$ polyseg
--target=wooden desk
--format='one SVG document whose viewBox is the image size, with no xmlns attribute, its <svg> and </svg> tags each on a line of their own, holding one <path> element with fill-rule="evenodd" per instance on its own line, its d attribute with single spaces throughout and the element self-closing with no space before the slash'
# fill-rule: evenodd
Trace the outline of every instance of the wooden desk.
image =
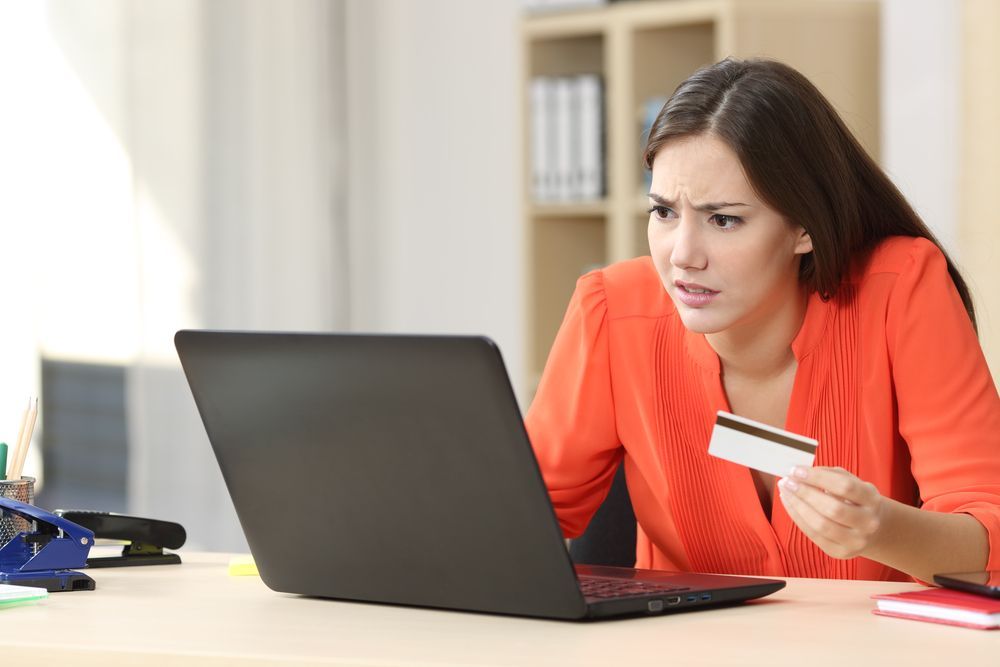
<svg viewBox="0 0 1000 667">
<path fill-rule="evenodd" d="M 599 666 L 670 664 L 740 665 L 749 664 L 854 667 L 865 665 L 1000 665 L 1000 633 L 873 616 L 870 594 L 917 588 L 911 584 L 790 579 L 787 588 L 761 601 L 731 608 L 597 623 L 560 622 L 310 599 L 270 592 L 257 577 L 228 577 L 228 555 L 183 553 L 183 565 L 91 570 L 98 587 L 94 592 L 56 593 L 37 605 L 0 610 L 0 645 L 5 665 L 168 665 L 323 664 L 376 666 L 395 665 L 548 665 Z"/>
</svg>

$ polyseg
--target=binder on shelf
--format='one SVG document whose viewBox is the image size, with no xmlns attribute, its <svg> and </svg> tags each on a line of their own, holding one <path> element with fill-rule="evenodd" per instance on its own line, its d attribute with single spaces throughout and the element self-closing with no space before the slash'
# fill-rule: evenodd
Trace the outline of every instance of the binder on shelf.
<svg viewBox="0 0 1000 667">
<path fill-rule="evenodd" d="M 555 116 L 554 120 L 555 146 L 555 201 L 566 202 L 573 200 L 573 193 L 572 172 L 573 168 L 571 143 L 573 139 L 572 126 L 573 118 L 573 88 L 572 81 L 565 77 L 555 78 Z"/>
<path fill-rule="evenodd" d="M 533 197 L 536 202 L 548 202 L 551 198 L 551 186 L 550 182 L 553 170 L 549 161 L 550 154 L 549 143 L 551 139 L 548 123 L 549 109 L 549 100 L 552 90 L 549 79 L 540 77 L 531 80 L 531 119 L 532 126 L 531 147 L 532 181 Z"/>
<path fill-rule="evenodd" d="M 600 76 L 594 73 L 568 77 L 535 77 L 530 83 L 531 151 L 531 173 L 532 195 L 537 203 L 559 202 L 564 203 L 594 201 L 604 196 L 604 102 L 603 87 Z"/>
<path fill-rule="evenodd" d="M 598 75 L 581 75 L 577 80 L 580 103 L 579 141 L 580 151 L 580 168 L 581 176 L 579 198 L 585 201 L 599 200 L 604 194 L 604 181 L 603 166 L 604 162 L 603 147 L 604 126 L 602 121 L 603 115 L 603 100 L 601 80 Z"/>
</svg>

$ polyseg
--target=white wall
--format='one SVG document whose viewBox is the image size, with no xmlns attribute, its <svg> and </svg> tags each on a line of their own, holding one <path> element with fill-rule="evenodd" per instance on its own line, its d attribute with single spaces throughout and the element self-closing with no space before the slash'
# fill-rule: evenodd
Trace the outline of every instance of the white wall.
<svg viewBox="0 0 1000 667">
<path fill-rule="evenodd" d="M 960 144 L 961 82 L 960 57 L 961 3 L 954 0 L 883 0 L 881 15 L 881 94 L 882 162 L 889 175 L 956 261 L 961 261 L 957 240 L 958 188 Z"/>
<path fill-rule="evenodd" d="M 347 5 L 349 167 L 348 171 L 351 236 L 351 322 L 356 328 L 385 331 L 459 332 L 488 334 L 498 341 L 518 389 L 526 387 L 523 376 L 522 229 L 519 179 L 521 139 L 519 121 L 520 49 L 517 28 L 519 1 L 471 2 L 460 0 L 350 0 Z"/>
<path fill-rule="evenodd" d="M 245 545 L 171 344 L 174 331 L 182 327 L 483 333 L 499 341 L 519 388 L 522 355 L 519 171 L 517 0 L 497 2 L 354 0 L 142 0 L 38 0 L 0 6 L 1 85 L 18 106 L 2 105 L 0 175 L 15 187 L 0 197 L 0 239 L 15 252 L 7 266 L 24 281 L 2 281 L 4 302 L 21 314 L 0 331 L 4 420 L 15 428 L 24 397 L 36 390 L 39 355 L 127 364 L 130 448 L 129 511 L 181 521 L 194 548 L 241 549 Z"/>
<path fill-rule="evenodd" d="M 129 373 L 130 463 L 129 505 L 139 515 L 172 517 L 186 525 L 193 548 L 245 549 L 235 515 L 177 360 L 172 341 L 175 330 L 187 327 L 238 329 L 328 331 L 347 327 L 346 288 L 343 188 L 336 175 L 345 156 L 341 101 L 344 59 L 334 47 L 342 38 L 341 5 L 320 0 L 275 3 L 268 0 L 219 0 L 210 4 L 193 0 L 132 3 L 126 38 L 130 46 L 130 149 L 135 177 L 135 223 L 139 232 L 141 323 L 140 352 Z"/>
<path fill-rule="evenodd" d="M 136 350 L 137 270 L 131 212 L 132 173 L 123 135 L 126 125 L 124 44 L 120 39 L 123 17 L 120 0 L 50 4 L 37 1 L 0 3 L 0 167 L 0 302 L 4 312 L 0 333 L 0 440 L 12 444 L 28 394 L 39 394 L 39 357 L 122 364 L 133 358 Z M 39 476 L 41 428 L 36 428 L 25 474 Z"/>
</svg>

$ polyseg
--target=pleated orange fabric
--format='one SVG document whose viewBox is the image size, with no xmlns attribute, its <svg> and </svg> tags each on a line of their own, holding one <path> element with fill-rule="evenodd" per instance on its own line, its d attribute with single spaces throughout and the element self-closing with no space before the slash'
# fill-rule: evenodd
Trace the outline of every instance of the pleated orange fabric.
<svg viewBox="0 0 1000 667">
<path fill-rule="evenodd" d="M 562 530 L 567 537 L 580 535 L 607 493 L 614 470 L 622 458 L 638 524 L 637 567 L 757 575 L 859 579 L 907 579 L 902 573 L 864 558 L 841 560 L 827 556 L 793 525 L 776 494 L 771 519 L 765 517 L 749 469 L 706 454 L 716 410 L 728 410 L 718 358 L 704 337 L 684 328 L 648 257 L 622 262 L 580 278 L 525 421 Z M 876 485 L 883 495 L 928 511 L 970 513 L 988 529 L 990 547 L 989 568 L 1000 569 L 1000 399 L 975 334 L 938 248 L 925 239 L 898 237 L 885 240 L 856 268 L 832 301 L 811 296 L 802 328 L 791 345 L 798 364 L 785 428 L 819 440 L 816 465 L 839 466 Z"/>
</svg>

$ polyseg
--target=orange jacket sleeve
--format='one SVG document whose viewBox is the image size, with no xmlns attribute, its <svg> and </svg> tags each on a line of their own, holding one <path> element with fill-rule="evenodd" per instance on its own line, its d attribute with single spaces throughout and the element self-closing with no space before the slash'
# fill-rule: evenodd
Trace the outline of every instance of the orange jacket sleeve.
<svg viewBox="0 0 1000 667">
<path fill-rule="evenodd" d="M 597 270 L 580 278 L 549 356 L 535 397 L 525 419 L 526 427 L 563 533 L 569 538 L 580 535 L 607 494 L 622 451 L 615 424 L 609 355 L 607 309 L 602 274 Z"/>
<path fill-rule="evenodd" d="M 989 536 L 989 569 L 1000 569 L 1000 399 L 973 328 L 947 270 L 945 258 L 935 245 L 924 239 L 914 239 L 908 266 L 900 273 L 887 306 L 887 336 L 898 405 L 899 432 L 909 446 L 913 476 L 919 486 L 923 510 L 968 513 L 984 524 Z"/>
</svg>

